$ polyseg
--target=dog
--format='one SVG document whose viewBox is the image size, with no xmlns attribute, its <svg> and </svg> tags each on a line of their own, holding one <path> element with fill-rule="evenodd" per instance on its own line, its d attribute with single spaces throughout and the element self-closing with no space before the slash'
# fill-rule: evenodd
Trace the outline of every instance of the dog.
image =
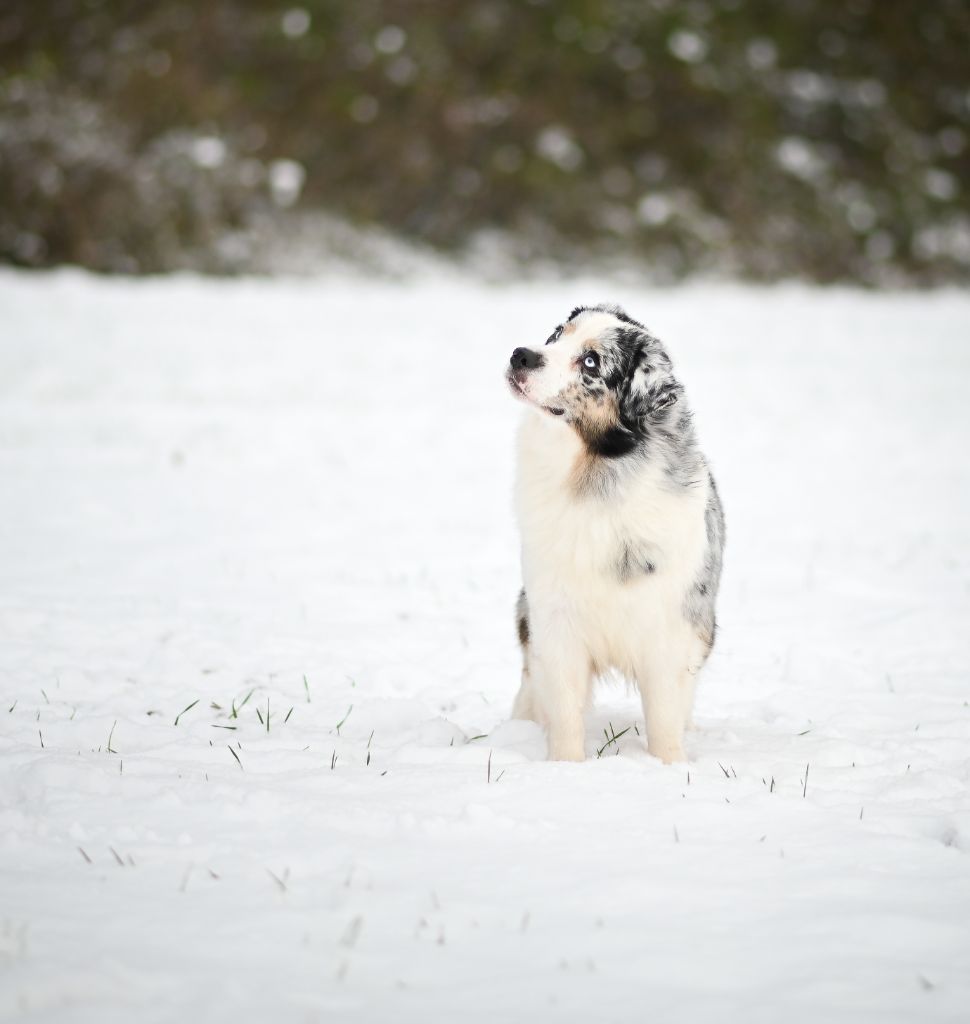
<svg viewBox="0 0 970 1024">
<path fill-rule="evenodd" d="M 667 763 L 685 760 L 684 733 L 691 723 L 696 677 L 713 648 L 716 629 L 715 609 L 724 549 L 724 515 L 713 477 L 698 446 L 683 387 L 661 342 L 617 305 L 577 306 L 540 348 L 517 347 L 505 373 L 511 392 L 528 406 L 518 438 L 516 502 L 522 545 L 523 586 L 516 607 L 517 631 L 523 654 L 522 678 L 512 717 L 536 721 L 547 729 L 549 759 L 579 761 L 585 759 L 583 715 L 594 678 L 613 668 L 636 683 L 642 697 L 648 752 Z"/>
</svg>

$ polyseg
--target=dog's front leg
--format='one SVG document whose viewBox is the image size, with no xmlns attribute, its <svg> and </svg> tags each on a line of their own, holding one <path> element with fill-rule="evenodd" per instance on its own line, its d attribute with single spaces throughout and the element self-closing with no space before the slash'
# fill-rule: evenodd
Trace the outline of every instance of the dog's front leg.
<svg viewBox="0 0 970 1024">
<path fill-rule="evenodd" d="M 532 693 L 540 719 L 548 730 L 548 756 L 550 760 L 581 761 L 585 759 L 585 739 L 583 715 L 588 700 L 591 677 L 591 662 L 588 652 L 563 617 L 546 620 L 530 648 L 529 671 Z"/>
<path fill-rule="evenodd" d="M 648 752 L 668 764 L 685 761 L 684 734 L 687 719 L 684 692 L 693 682 L 688 667 L 687 652 L 669 638 L 659 639 L 657 644 L 641 654 L 637 666 L 637 682 L 640 690 L 645 719 Z"/>
</svg>

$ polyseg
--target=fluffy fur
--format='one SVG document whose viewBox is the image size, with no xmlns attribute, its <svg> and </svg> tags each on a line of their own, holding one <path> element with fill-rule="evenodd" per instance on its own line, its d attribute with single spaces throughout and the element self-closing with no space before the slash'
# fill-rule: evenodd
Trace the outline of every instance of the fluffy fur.
<svg viewBox="0 0 970 1024">
<path fill-rule="evenodd" d="M 524 664 L 513 716 L 535 720 L 547 728 L 550 759 L 584 760 L 583 714 L 595 676 L 614 668 L 638 685 L 643 701 L 648 750 L 667 763 L 684 759 L 684 730 L 690 723 L 697 674 L 712 649 L 715 636 L 715 605 L 721 571 L 725 524 L 715 484 L 698 446 L 683 391 L 661 342 L 617 306 L 577 307 L 540 349 L 518 348 L 512 355 L 506 377 L 512 392 L 529 406 L 519 437 L 517 495 L 524 583 L 515 611 Z"/>
</svg>

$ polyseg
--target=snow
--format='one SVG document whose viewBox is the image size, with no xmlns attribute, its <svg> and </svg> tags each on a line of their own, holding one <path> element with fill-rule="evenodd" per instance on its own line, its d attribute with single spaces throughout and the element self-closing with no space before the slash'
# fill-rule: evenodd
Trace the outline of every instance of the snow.
<svg viewBox="0 0 970 1024">
<path fill-rule="evenodd" d="M 658 290 L 599 280 L 491 286 L 448 274 L 391 284 L 345 276 L 303 281 L 103 280 L 72 272 L 38 275 L 0 275 L 0 1017 L 50 1021 L 744 1021 L 966 1021 L 970 1007 L 970 464 L 967 458 L 970 296 L 704 285 Z M 513 346 L 537 342 L 577 302 L 620 300 L 667 340 L 690 393 L 727 509 L 728 541 L 719 644 L 701 682 L 689 765 L 666 767 L 645 755 L 637 699 L 619 684 L 605 686 L 588 718 L 586 764 L 548 764 L 535 726 L 505 721 L 520 671 L 511 609 L 519 583 L 510 490 L 517 406 L 505 393 L 501 370 Z"/>
</svg>

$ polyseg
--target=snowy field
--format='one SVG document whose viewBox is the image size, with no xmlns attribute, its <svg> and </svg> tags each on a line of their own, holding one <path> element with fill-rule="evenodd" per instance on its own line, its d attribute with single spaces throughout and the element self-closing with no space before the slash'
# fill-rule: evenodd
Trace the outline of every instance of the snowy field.
<svg viewBox="0 0 970 1024">
<path fill-rule="evenodd" d="M 0 1018 L 35 1021 L 402 1022 L 967 1022 L 970 1008 L 970 296 L 701 286 L 655 291 L 600 281 L 498 287 L 442 276 L 404 285 L 341 277 L 317 281 L 101 280 L 75 273 L 4 274 L 0 290 Z M 618 300 L 666 340 L 686 383 L 727 510 L 728 542 L 719 645 L 701 681 L 689 765 L 666 767 L 645 754 L 638 700 L 618 684 L 604 687 L 587 721 L 587 763 L 547 764 L 539 730 L 506 720 L 520 671 L 512 610 L 520 579 L 510 491 L 517 407 L 501 377 L 512 347 L 540 342 L 575 303 Z"/>
</svg>

